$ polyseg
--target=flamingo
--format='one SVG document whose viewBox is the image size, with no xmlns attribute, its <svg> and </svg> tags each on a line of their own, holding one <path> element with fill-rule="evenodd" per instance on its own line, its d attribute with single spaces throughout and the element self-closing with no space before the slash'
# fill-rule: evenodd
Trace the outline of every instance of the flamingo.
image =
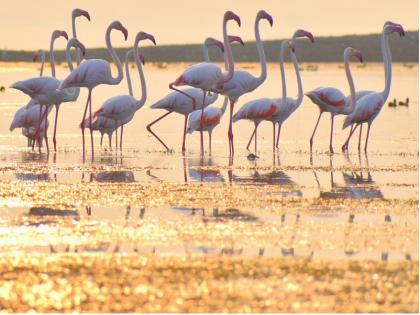
<svg viewBox="0 0 420 315">
<path fill-rule="evenodd" d="M 303 97 L 302 83 L 300 75 L 299 68 L 295 53 L 295 41 L 297 38 L 306 37 L 314 43 L 314 37 L 310 32 L 299 29 L 293 35 L 291 40 L 286 40 L 281 43 L 280 54 L 280 66 L 282 81 L 282 90 L 283 94 L 282 98 L 273 99 L 265 98 L 258 99 L 247 103 L 234 115 L 233 120 L 235 122 L 241 119 L 246 119 L 253 120 L 255 126 L 254 131 L 248 143 L 247 148 L 248 150 L 254 136 L 256 134 L 259 123 L 263 120 L 267 120 L 273 122 L 273 150 L 276 146 L 278 147 L 281 125 L 302 103 Z M 285 74 L 283 61 L 286 48 L 287 46 L 289 48 L 290 54 L 296 74 L 298 86 L 298 99 L 287 97 Z M 275 127 L 276 122 L 279 125 L 278 135 L 276 144 Z M 256 137 L 255 140 L 255 154 L 257 154 L 257 148 Z"/>
<path fill-rule="evenodd" d="M 54 43 L 57 38 L 62 37 L 68 39 L 67 33 L 65 31 L 55 30 L 52 34 L 50 44 L 50 62 L 51 66 L 52 76 L 47 76 L 37 77 L 29 79 L 23 81 L 19 81 L 11 85 L 11 88 L 17 89 L 30 96 L 33 101 L 29 102 L 27 106 L 29 107 L 37 104 L 41 105 L 40 111 L 43 105 L 49 106 L 57 103 L 59 98 L 60 94 L 55 91 L 58 86 L 60 81 L 55 78 L 55 71 L 54 48 Z M 45 136 L 47 151 L 49 151 L 48 144 L 48 138 L 46 132 Z M 43 120 L 41 116 L 38 122 L 42 123 Z M 48 111 L 44 111 L 45 115 Z M 40 128 L 40 125 L 37 127 Z"/>
<path fill-rule="evenodd" d="M 36 126 L 32 126 L 27 128 L 22 128 L 22 135 L 26 137 L 28 142 L 27 143 L 27 147 L 32 146 L 33 143 L 38 141 L 35 136 L 37 127 Z M 48 128 L 49 124 L 48 120 L 47 119 L 46 127 L 47 129 L 45 129 L 44 130 L 44 125 L 41 126 L 40 133 L 41 144 L 40 144 L 42 147 L 42 140 L 45 135 L 46 131 Z"/>
<path fill-rule="evenodd" d="M 229 97 L 230 105 L 229 130 L 228 131 L 230 156 L 232 159 L 234 152 L 232 122 L 234 104 L 238 101 L 239 97 L 254 90 L 264 82 L 267 74 L 266 59 L 262 42 L 260 36 L 259 23 L 262 19 L 266 19 L 272 27 L 273 23 L 273 18 L 266 11 L 262 10 L 257 13 L 257 14 L 254 26 L 256 41 L 261 67 L 261 72 L 258 78 L 245 71 L 234 71 L 232 79 L 226 82 L 217 84 L 217 85 L 212 91 Z"/>
<path fill-rule="evenodd" d="M 113 77 L 111 71 L 110 64 L 106 61 L 102 59 L 93 59 L 87 60 L 82 63 L 65 78 L 60 84 L 59 89 L 60 90 L 70 87 L 86 87 L 88 90 L 88 96 L 82 120 L 83 159 L 85 159 L 85 152 L 84 125 L 88 107 L 90 114 L 89 113 L 90 120 L 93 118 L 92 113 L 92 104 L 91 100 L 92 90 L 97 86 L 102 84 L 115 85 L 119 84 L 123 78 L 123 71 L 121 62 L 111 43 L 110 36 L 112 30 L 114 29 L 122 32 L 126 41 L 128 36 L 128 30 L 118 21 L 113 21 L 108 27 L 106 33 L 106 42 L 107 48 L 113 60 L 116 64 L 118 71 L 117 77 Z M 91 148 L 92 160 L 94 156 L 93 137 L 92 122 L 90 121 Z"/>
<path fill-rule="evenodd" d="M 320 113 L 316 124 L 310 140 L 310 148 L 312 153 L 313 136 L 314 137 L 316 131 L 321 117 L 324 112 L 330 112 L 331 114 L 330 153 L 334 153 L 332 144 L 333 134 L 334 116 L 339 114 L 348 115 L 354 110 L 356 101 L 356 94 L 353 80 L 349 64 L 349 60 L 350 56 L 354 56 L 363 62 L 363 56 L 361 52 L 351 47 L 347 47 L 344 51 L 344 62 L 346 75 L 350 89 L 350 97 L 346 97 L 340 90 L 330 87 L 319 87 L 312 91 L 305 93 L 310 99 L 314 103 L 319 107 Z"/>
<path fill-rule="evenodd" d="M 222 85 L 232 79 L 234 72 L 234 64 L 230 44 L 227 33 L 227 22 L 230 20 L 235 20 L 239 26 L 241 25 L 240 18 L 236 14 L 231 11 L 226 11 L 223 20 L 223 27 L 224 47 L 225 45 L 228 61 L 228 67 L 227 71 L 223 73 L 220 67 L 213 63 L 205 62 L 193 65 L 189 67 L 173 82 L 169 85 L 170 89 L 186 94 L 186 93 L 174 87 L 179 86 L 187 85 L 198 88 L 203 89 L 203 98 L 201 110 L 202 111 L 201 124 L 203 123 L 203 117 L 206 93 L 212 89 L 216 88 L 217 85 Z M 201 127 L 200 133 L 201 147 L 201 154 L 204 154 L 203 139 L 203 131 Z M 193 104 L 193 110 L 195 110 L 195 100 L 191 97 Z"/>
<path fill-rule="evenodd" d="M 346 148 L 351 137 L 359 125 L 361 129 L 363 123 L 367 123 L 368 127 L 365 144 L 365 152 L 367 152 L 369 138 L 370 128 L 373 122 L 380 112 L 388 97 L 391 88 L 392 68 L 392 64 L 391 51 L 389 47 L 389 35 L 393 33 L 397 33 L 401 36 L 405 35 L 403 27 L 397 24 L 392 24 L 384 27 L 382 38 L 382 47 L 385 51 L 384 60 L 386 60 L 385 73 L 385 89 L 381 92 L 372 92 L 360 98 L 356 103 L 356 107 L 352 113 L 345 118 L 343 128 L 344 129 L 351 125 L 356 124 L 356 125 L 351 132 L 347 141 L 343 146 Z M 359 151 L 360 149 L 360 143 L 361 133 L 359 139 Z"/>
<path fill-rule="evenodd" d="M 44 50 L 42 49 L 41 49 L 34 53 L 33 58 L 33 62 L 35 62 L 40 56 L 41 62 L 40 75 L 38 76 L 43 76 L 44 67 L 46 58 L 46 54 Z"/>
<path fill-rule="evenodd" d="M 203 99 L 203 90 L 196 88 L 188 88 L 182 90 L 183 94 L 176 91 L 170 93 L 162 99 L 151 105 L 151 109 L 165 109 L 167 112 L 152 122 L 147 126 L 147 130 L 169 151 L 168 147 L 151 129 L 152 126 L 159 121 L 173 112 L 184 115 L 184 126 L 182 148 L 182 152 L 185 152 L 185 140 L 188 115 L 197 107 L 194 105 Z M 224 51 L 223 43 L 213 38 L 209 37 L 205 41 L 203 47 L 204 58 L 205 62 L 209 63 L 211 62 L 209 57 L 208 50 L 210 47 L 215 46 L 219 47 L 222 52 Z M 205 107 L 211 104 L 217 99 L 218 95 L 217 93 L 213 93 L 212 95 L 206 98 Z M 235 40 L 234 37 L 230 37 L 230 40 Z M 191 96 L 195 100 L 191 102 Z"/>
<path fill-rule="evenodd" d="M 389 35 L 393 33 L 397 33 L 401 36 L 405 35 L 404 30 L 402 26 L 388 21 L 384 26 L 383 32 L 381 38 L 381 43 L 385 68 L 385 89 L 381 92 L 372 92 L 368 93 L 357 100 L 356 107 L 354 111 L 349 115 L 346 118 L 343 125 L 343 129 L 347 128 L 348 126 L 356 124 L 354 128 L 352 127 L 348 138 L 342 147 L 343 152 L 347 150 L 350 139 L 358 126 L 360 126 L 359 143 L 358 148 L 360 152 L 362 128 L 362 123 L 367 123 L 368 127 L 364 149 L 366 153 L 367 151 L 368 142 L 371 124 L 377 116 L 388 98 L 391 86 L 392 70 L 392 62 L 391 53 L 389 45 Z"/>
<path fill-rule="evenodd" d="M 133 97 L 133 93 L 131 85 L 131 81 L 129 73 L 127 59 L 126 62 L 126 72 L 129 89 L 129 95 L 116 96 L 109 99 L 103 104 L 99 110 L 95 112 L 94 117 L 102 117 L 115 120 L 120 127 L 121 125 L 121 133 L 120 148 L 122 148 L 123 126 L 131 121 L 137 111 L 145 104 L 147 97 L 146 83 L 141 64 L 142 64 L 139 54 L 138 47 L 140 41 L 148 39 L 156 46 L 155 38 L 151 35 L 145 32 L 139 32 L 135 38 L 134 47 L 134 52 L 135 60 L 140 77 L 142 92 L 142 97 L 138 100 Z"/>
</svg>

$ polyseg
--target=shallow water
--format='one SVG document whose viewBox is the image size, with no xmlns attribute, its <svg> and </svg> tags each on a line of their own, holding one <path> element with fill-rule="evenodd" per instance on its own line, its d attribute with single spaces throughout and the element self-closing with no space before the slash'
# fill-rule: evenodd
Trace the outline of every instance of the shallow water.
<svg viewBox="0 0 420 315">
<path fill-rule="evenodd" d="M 185 254 L 187 246 L 192 253 L 222 253 L 227 241 L 234 237 L 240 248 L 229 253 L 254 257 L 259 255 L 309 257 L 324 259 L 418 259 L 418 210 L 418 84 L 417 79 L 418 67 L 408 68 L 400 64 L 393 65 L 394 75 L 390 99 L 410 99 L 409 107 L 390 108 L 386 105 L 372 127 L 369 154 L 358 154 L 355 139 L 348 155 L 343 155 L 339 148 L 348 132 L 341 131 L 342 117 L 336 119 L 334 144 L 337 153 L 332 156 L 328 154 L 329 117 L 325 116 L 321 122 L 315 142 L 315 152 L 310 155 L 308 141 L 319 110 L 307 99 L 282 128 L 280 150 L 273 153 L 271 146 L 271 124 L 263 124 L 260 129 L 258 159 L 250 160 L 245 145 L 252 130 L 250 122 L 241 121 L 234 125 L 236 154 L 233 166 L 228 163 L 227 136 L 227 115 L 213 133 L 213 151 L 200 158 L 199 153 L 199 133 L 188 137 L 185 157 L 180 152 L 183 117 L 173 114 L 153 127 L 174 150 L 169 153 L 146 131 L 145 125 L 163 113 L 147 107 L 168 92 L 167 85 L 185 66 L 181 64 L 166 66 L 147 64 L 145 69 L 148 86 L 148 101 L 124 131 L 124 151 L 99 147 L 99 135 L 95 135 L 96 154 L 93 162 L 82 162 L 80 131 L 77 126 L 82 113 L 86 91 L 82 91 L 78 102 L 61 106 L 58 130 L 58 153 L 49 155 L 34 153 L 25 147 L 26 141 L 19 131 L 7 132 L 13 113 L 28 100 L 22 93 L 9 89 L 2 93 L 0 123 L 0 175 L 4 184 L 0 201 L 3 250 L 48 251 L 52 242 L 67 247 L 91 243 L 71 234 L 76 230 L 90 227 L 96 232 L 116 226 L 124 232 L 130 224 L 150 225 L 149 243 L 142 249 L 153 248 L 154 252 L 165 254 Z M 319 85 L 333 85 L 347 90 L 343 70 L 338 64 L 320 64 L 317 71 L 302 71 L 305 92 Z M 368 64 L 365 68 L 353 67 L 357 88 L 379 90 L 384 87 L 381 64 Z M 263 96 L 280 97 L 280 83 L 278 66 L 273 64 L 269 66 L 269 77 L 261 88 L 240 100 L 237 109 L 246 101 Z M 0 80 L 5 87 L 17 80 L 36 75 L 36 67 L 32 64 L 7 64 L 0 73 Z M 110 96 L 125 93 L 125 82 L 117 86 L 98 87 L 93 93 L 94 109 Z M 230 234 L 201 242 L 203 225 L 230 230 Z M 249 193 L 239 196 L 244 207 L 215 198 L 216 193 L 228 200 L 232 184 L 239 192 L 243 186 Z M 132 240 L 117 235 L 108 242 L 121 242 L 120 250 L 133 251 L 133 240 L 143 237 L 141 233 Z M 197 237 L 192 245 L 186 246 L 174 240 L 184 228 Z M 72 187 L 65 199 L 48 197 L 48 191 L 57 189 L 57 184 Z M 133 202 L 129 192 L 137 189 L 150 189 L 160 191 Z M 123 198 L 102 198 L 101 193 L 106 186 L 118 185 L 113 193 Z M 201 195 L 185 196 L 185 191 L 194 184 L 204 188 Z M 287 65 L 290 96 L 296 93 L 291 67 Z M 258 71 L 257 64 L 238 65 L 254 72 Z M 63 235 L 56 228 L 65 225 L 69 240 Z M 163 200 L 159 194 L 167 191 L 175 196 Z M 360 200 L 367 206 L 371 200 L 377 207 L 363 209 Z M 174 234 L 168 233 L 168 225 L 178 226 Z M 372 235 L 380 241 L 365 244 Z M 89 195 L 89 185 L 93 185 L 96 195 Z M 58 77 L 62 77 L 67 69 L 59 68 Z M 391 239 L 400 245 L 384 246 Z M 262 234 L 252 242 L 255 230 Z M 32 194 L 21 192 L 32 188 Z M 328 233 L 318 233 L 328 227 Z M 288 237 L 282 238 L 271 230 Z M 390 203 L 397 208 L 387 208 Z M 80 194 L 88 194 L 79 200 Z M 371 229 L 369 236 L 363 233 Z M 245 232 L 247 237 L 238 237 Z"/>
</svg>

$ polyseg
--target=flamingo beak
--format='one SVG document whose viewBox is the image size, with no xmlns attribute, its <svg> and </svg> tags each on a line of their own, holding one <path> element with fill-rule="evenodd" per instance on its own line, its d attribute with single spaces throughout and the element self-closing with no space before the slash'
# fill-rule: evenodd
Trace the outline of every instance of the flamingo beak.
<svg viewBox="0 0 420 315">
<path fill-rule="evenodd" d="M 83 58 L 85 55 L 86 50 L 84 45 L 82 43 L 78 42 L 77 46 L 79 47 L 82 52 Z"/>
<path fill-rule="evenodd" d="M 65 38 L 67 39 L 65 40 L 68 40 L 68 36 L 66 32 L 65 31 L 61 31 L 60 34 L 62 36 Z"/>
<path fill-rule="evenodd" d="M 156 45 L 156 42 L 154 36 L 150 34 L 146 34 L 145 38 L 146 38 L 153 42 L 154 45 Z"/>
<path fill-rule="evenodd" d="M 222 51 L 220 52 L 224 52 L 224 47 L 223 43 L 217 40 L 216 39 L 215 44 L 218 48 L 219 46 L 219 49 Z"/>
<path fill-rule="evenodd" d="M 355 50 L 353 54 L 359 59 L 362 64 L 363 62 L 363 55 L 361 51 Z"/>
<path fill-rule="evenodd" d="M 264 17 L 267 19 L 271 27 L 273 26 L 273 19 L 271 15 L 267 13 L 265 13 Z"/>
<path fill-rule="evenodd" d="M 120 30 L 124 35 L 125 40 L 129 39 L 128 38 L 128 30 L 123 26 L 122 25 Z"/>
<path fill-rule="evenodd" d="M 236 21 L 239 27 L 241 27 L 241 21 L 239 16 L 232 12 L 232 19 Z"/>
<path fill-rule="evenodd" d="M 314 43 L 314 37 L 312 33 L 305 31 L 305 36 L 309 38 L 307 39 L 310 39 L 311 42 Z"/>
<path fill-rule="evenodd" d="M 81 13 L 81 15 L 86 17 L 90 22 L 91 20 L 90 16 L 89 12 L 88 12 L 84 10 L 82 10 Z"/>
<path fill-rule="evenodd" d="M 237 42 L 241 44 L 243 47 L 244 45 L 244 43 L 241 37 L 237 36 L 229 36 L 230 43 L 231 42 Z"/>
</svg>

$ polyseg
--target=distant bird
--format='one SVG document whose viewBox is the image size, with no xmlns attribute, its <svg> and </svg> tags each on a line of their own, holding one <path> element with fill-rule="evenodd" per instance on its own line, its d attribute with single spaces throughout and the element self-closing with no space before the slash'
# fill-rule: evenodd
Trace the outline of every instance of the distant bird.
<svg viewBox="0 0 420 315">
<path fill-rule="evenodd" d="M 44 67 L 46 58 L 46 54 L 44 50 L 42 49 L 41 49 L 34 53 L 33 58 L 33 62 L 37 61 L 38 58 L 40 58 L 41 62 L 40 75 L 38 76 L 43 76 Z"/>
<path fill-rule="evenodd" d="M 119 84 L 123 78 L 123 71 L 120 59 L 112 46 L 110 38 L 111 32 L 114 29 L 122 32 L 126 41 L 128 36 L 128 30 L 118 21 L 114 21 L 108 26 L 106 33 L 106 42 L 107 48 L 113 60 L 116 64 L 118 71 L 117 77 L 113 77 L 111 72 L 110 65 L 108 62 L 102 59 L 93 59 L 87 60 L 82 63 L 65 78 L 61 83 L 59 87 L 59 90 L 71 87 L 86 87 L 88 90 L 88 96 L 82 120 L 83 159 L 85 157 L 84 124 L 88 108 L 89 106 L 89 116 L 92 120 L 92 107 L 91 98 L 92 90 L 97 86 L 102 84 L 115 85 Z M 92 160 L 94 156 L 93 135 L 93 129 L 90 128 L 91 140 L 91 146 Z M 93 126 L 90 122 L 90 127 Z"/>
<path fill-rule="evenodd" d="M 363 63 L 363 56 L 361 52 L 351 47 L 347 47 L 344 51 L 344 64 L 346 75 L 350 89 L 350 97 L 346 97 L 340 90 L 330 87 L 320 87 L 305 94 L 310 98 L 312 102 L 318 106 L 320 110 L 319 116 L 310 140 L 310 149 L 312 152 L 313 139 L 321 117 L 324 112 L 331 112 L 331 122 L 330 145 L 330 153 L 334 152 L 332 144 L 333 138 L 333 128 L 335 115 L 343 114 L 348 115 L 353 112 L 356 102 L 356 94 L 353 80 L 349 65 L 349 60 L 350 56 L 355 56 Z"/>
<path fill-rule="evenodd" d="M 142 93 L 141 99 L 138 100 L 133 97 L 133 92 L 131 86 L 131 81 L 128 69 L 127 63 L 126 61 L 127 78 L 130 95 L 122 95 L 113 97 L 109 99 L 95 112 L 94 117 L 102 117 L 115 120 L 120 127 L 121 125 L 121 133 L 120 148 L 122 148 L 123 126 L 131 121 L 137 111 L 145 104 L 147 97 L 146 81 L 144 75 L 142 68 L 142 62 L 139 56 L 139 41 L 148 39 L 156 46 L 155 38 L 151 35 L 145 32 L 139 32 L 136 36 L 134 44 L 134 57 L 140 77 Z"/>
<path fill-rule="evenodd" d="M 401 25 L 390 21 L 384 22 L 383 29 L 381 35 L 381 50 L 383 58 L 384 69 L 385 77 L 385 85 L 387 84 L 388 76 L 387 78 L 388 68 L 388 53 L 387 44 L 389 40 L 388 38 L 390 34 L 390 30 L 387 26 L 398 26 L 402 28 Z M 349 140 L 350 142 L 351 137 L 354 132 L 354 123 L 350 129 L 349 135 L 342 147 L 343 152 L 348 150 Z M 356 107 L 357 105 L 357 101 L 363 97 L 367 95 L 373 93 L 377 93 L 374 91 L 369 91 L 364 90 L 356 92 Z M 359 152 L 361 147 L 362 125 L 360 125 L 358 148 Z M 395 99 L 395 101 L 395 107 L 397 104 Z M 392 107 L 394 105 L 388 105 Z M 402 34 L 399 35 L 402 36 Z"/>
<path fill-rule="evenodd" d="M 55 78 L 54 42 L 57 38 L 62 37 L 68 39 L 67 33 L 64 31 L 57 30 L 52 33 L 50 44 L 50 58 L 52 77 L 48 76 L 37 77 L 17 82 L 11 85 L 11 88 L 17 89 L 30 96 L 34 100 L 28 103 L 27 107 L 39 104 L 42 106 L 52 106 L 59 102 L 62 97 L 63 92 L 61 93 L 56 91 L 60 81 Z M 45 136 L 47 150 L 49 152 L 47 132 Z M 42 117 L 39 121 L 41 125 L 46 117 Z M 44 114 L 45 114 L 50 111 L 45 111 Z M 37 129 L 41 129 L 39 125 Z"/>
<path fill-rule="evenodd" d="M 151 106 L 152 109 L 164 109 L 168 112 L 166 113 L 147 125 L 147 130 L 169 151 L 168 147 L 151 129 L 152 126 L 159 121 L 173 112 L 184 115 L 184 127 L 183 134 L 182 151 L 185 152 L 185 140 L 188 115 L 196 109 L 201 109 L 202 105 L 201 101 L 203 98 L 203 90 L 196 88 L 189 88 L 181 90 L 185 93 L 180 93 L 176 91 L 172 92 Z M 204 60 L 209 63 L 211 62 L 208 53 L 208 49 L 213 46 L 217 46 L 223 53 L 224 49 L 223 43 L 213 38 L 209 37 L 205 41 L 203 46 Z M 214 93 L 205 99 L 205 107 L 217 100 L 218 94 Z M 191 97 L 195 99 L 192 103 Z"/>
<path fill-rule="evenodd" d="M 189 67 L 173 82 L 168 86 L 172 89 L 181 93 L 186 94 L 174 87 L 188 85 L 197 88 L 203 89 L 203 97 L 201 110 L 203 119 L 204 108 L 207 91 L 209 91 L 218 85 L 222 85 L 232 79 L 234 71 L 234 66 L 232 58 L 232 54 L 227 32 L 227 23 L 229 20 L 233 20 L 237 22 L 240 27 L 240 19 L 236 14 L 228 10 L 224 15 L 223 22 L 223 30 L 224 44 L 228 60 L 228 69 L 224 73 L 219 66 L 214 63 L 205 62 L 193 65 Z M 200 127 L 201 150 L 201 154 L 204 154 L 203 139 L 203 131 Z M 193 109 L 196 110 L 195 99 L 191 97 L 193 104 Z"/>
<path fill-rule="evenodd" d="M 407 97 L 405 102 L 401 101 L 398 102 L 398 105 L 403 106 L 407 106 L 408 108 L 409 104 L 409 98 Z"/>
<path fill-rule="evenodd" d="M 260 20 L 265 19 L 269 22 L 272 27 L 273 23 L 273 19 L 266 11 L 262 10 L 257 13 L 254 25 L 257 49 L 261 66 L 261 72 L 259 76 L 255 77 L 247 71 L 234 71 L 232 79 L 224 83 L 219 83 L 212 91 L 229 97 L 230 105 L 229 127 L 228 134 L 229 142 L 230 158 L 233 158 L 234 154 L 233 133 L 232 124 L 234 104 L 238 101 L 239 97 L 254 90 L 265 81 L 267 73 L 266 58 L 260 36 L 259 25 Z"/>
<path fill-rule="evenodd" d="M 286 40 L 282 42 L 280 50 L 280 66 L 282 82 L 282 97 L 269 100 L 265 98 L 250 102 L 244 105 L 234 116 L 234 121 L 241 119 L 246 119 L 253 120 L 255 123 L 254 131 L 248 143 L 247 148 L 248 150 L 259 124 L 263 120 L 267 120 L 273 122 L 273 149 L 278 146 L 282 123 L 301 105 L 303 98 L 303 94 L 302 83 L 300 75 L 299 68 L 295 53 L 295 40 L 298 38 L 305 37 L 309 38 L 312 43 L 314 40 L 313 35 L 309 32 L 298 29 L 293 35 L 291 40 Z M 294 67 L 296 73 L 298 89 L 298 99 L 287 97 L 284 63 L 284 54 L 287 46 L 289 48 L 290 54 Z M 278 134 L 276 143 L 275 124 L 279 124 Z M 257 145 L 255 143 L 255 154 L 257 154 L 256 149 Z M 274 104 L 277 106 L 276 110 L 274 112 Z"/>
<path fill-rule="evenodd" d="M 395 97 L 394 100 L 391 102 L 392 101 L 388 102 L 388 106 L 391 107 L 397 107 L 397 101 Z"/>
<path fill-rule="evenodd" d="M 386 78 L 385 88 L 382 92 L 372 93 L 366 95 L 358 100 L 354 111 L 349 115 L 346 118 L 343 125 L 343 129 L 344 129 L 353 124 L 357 124 L 349 136 L 349 140 L 359 125 L 366 123 L 368 124 L 368 128 L 366 136 L 364 151 L 367 152 L 370 129 L 372 123 L 381 110 L 389 95 L 391 85 L 392 71 L 392 60 L 389 45 L 389 34 L 396 32 L 401 36 L 405 35 L 403 27 L 399 25 L 389 25 L 385 27 L 385 45 L 387 55 Z"/>
<path fill-rule="evenodd" d="M 209 106 L 204 109 L 204 113 L 202 114 L 201 110 L 197 110 L 193 112 L 189 115 L 187 132 L 191 134 L 192 133 L 201 129 L 201 126 L 203 131 L 207 131 L 209 135 L 209 150 L 211 153 L 212 144 L 211 146 L 212 140 L 212 132 L 215 127 L 220 123 L 220 121 L 226 110 L 229 98 L 225 96 L 221 109 L 213 105 Z"/>
</svg>

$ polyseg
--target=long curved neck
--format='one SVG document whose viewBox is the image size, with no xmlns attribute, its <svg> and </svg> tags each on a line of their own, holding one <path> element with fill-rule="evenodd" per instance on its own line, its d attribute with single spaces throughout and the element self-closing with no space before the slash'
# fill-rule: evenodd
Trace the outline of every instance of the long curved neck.
<svg viewBox="0 0 420 315">
<path fill-rule="evenodd" d="M 123 78 L 123 71 L 121 62 L 116 52 L 111 43 L 110 36 L 110 35 L 112 28 L 113 27 L 109 26 L 106 32 L 106 42 L 107 48 L 113 60 L 116 64 L 118 72 L 117 76 L 115 78 L 111 77 L 108 83 L 112 85 L 116 85 L 120 83 Z"/>
<path fill-rule="evenodd" d="M 211 61 L 209 56 L 208 45 L 205 43 L 204 42 L 203 49 L 203 53 L 204 61 L 208 63 L 212 62 Z"/>
<path fill-rule="evenodd" d="M 287 42 L 287 40 L 286 40 L 281 43 L 280 54 L 280 67 L 282 86 L 282 97 L 284 103 L 286 101 L 287 95 L 286 82 L 284 64 L 284 53 L 286 48 Z"/>
<path fill-rule="evenodd" d="M 233 58 L 230 41 L 229 40 L 227 32 L 227 24 L 228 20 L 224 19 L 223 29 L 224 43 L 225 51 L 225 55 L 227 58 L 227 71 L 222 74 L 222 78 L 221 79 L 218 83 L 224 83 L 232 79 L 234 72 L 234 63 Z"/>
<path fill-rule="evenodd" d="M 72 18 L 72 30 L 73 38 L 76 38 L 77 40 L 76 25 L 76 16 L 73 15 Z M 77 64 L 80 64 L 81 58 L 81 53 L 77 46 L 76 49 L 76 60 Z"/>
<path fill-rule="evenodd" d="M 227 108 L 228 103 L 229 99 L 229 97 L 227 96 L 225 96 L 224 99 L 221 109 L 223 115 L 224 114 Z"/>
<path fill-rule="evenodd" d="M 128 87 L 129 95 L 133 96 L 133 92 L 131 78 L 129 70 L 129 60 L 133 54 L 133 49 L 131 49 L 126 53 L 125 62 L 125 68 L 126 76 Z"/>
<path fill-rule="evenodd" d="M 54 49 L 54 45 L 55 39 L 56 38 L 52 37 L 50 43 L 50 62 L 52 77 L 56 78 L 55 66 Z"/>
<path fill-rule="evenodd" d="M 43 76 L 43 74 L 45 62 L 46 56 L 45 58 L 45 53 L 43 50 L 41 53 L 41 63 L 40 76 Z"/>
<path fill-rule="evenodd" d="M 259 77 L 257 78 L 258 84 L 261 84 L 265 80 L 267 75 L 266 58 L 262 42 L 260 37 L 259 26 L 259 19 L 257 19 L 254 26 L 255 32 L 256 43 L 260 62 L 261 68 L 261 72 Z"/>
<path fill-rule="evenodd" d="M 70 42 L 68 42 L 68 44 L 66 48 L 66 54 L 65 52 L 66 58 L 66 59 L 70 72 L 70 74 L 73 70 L 74 69 L 70 51 L 72 46 Z M 75 99 L 79 96 L 80 92 L 80 88 L 78 87 L 74 88 L 66 89 L 68 93 L 71 98 Z M 78 66 L 80 63 L 80 61 L 76 61 Z M 75 46 L 77 53 L 77 46 Z"/>
<path fill-rule="evenodd" d="M 299 66 L 296 55 L 294 52 L 290 51 L 290 55 L 293 63 L 296 75 L 297 80 L 298 92 L 298 97 L 295 102 L 295 106 L 299 106 L 302 103 L 303 99 L 303 89 L 302 82 L 300 74 Z"/>
<path fill-rule="evenodd" d="M 137 110 L 141 108 L 145 103 L 147 98 L 147 94 L 146 83 L 142 67 L 142 64 L 139 55 L 139 41 L 135 41 L 134 52 L 134 57 L 138 70 L 141 83 L 142 93 L 141 99 L 137 102 L 137 107 L 136 105 Z"/>
<path fill-rule="evenodd" d="M 383 51 L 385 51 L 384 55 L 385 67 L 385 87 L 382 93 L 384 102 L 386 101 L 389 95 L 391 86 L 392 76 L 392 60 L 390 48 L 389 43 L 389 35 L 385 34 L 382 35 L 383 47 Z"/>
<path fill-rule="evenodd" d="M 345 70 L 346 76 L 349 84 L 350 92 L 350 104 L 347 105 L 346 109 L 346 113 L 350 113 L 354 110 L 356 102 L 355 88 L 351 72 L 349 63 L 349 59 L 350 55 L 349 54 L 345 54 L 344 58 Z"/>
</svg>

